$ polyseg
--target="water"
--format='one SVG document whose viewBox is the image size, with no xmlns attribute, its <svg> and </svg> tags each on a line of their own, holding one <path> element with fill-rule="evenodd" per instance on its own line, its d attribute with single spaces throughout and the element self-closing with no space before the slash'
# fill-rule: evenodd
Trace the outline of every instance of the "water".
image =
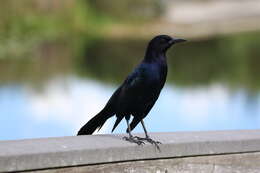
<svg viewBox="0 0 260 173">
<path fill-rule="evenodd" d="M 61 46 L 53 45 L 55 49 L 40 48 L 34 58 L 0 60 L 1 81 L 0 86 L 0 140 L 47 137 L 75 135 L 81 126 L 102 109 L 106 102 L 124 78 L 141 59 L 147 40 L 96 40 L 86 46 L 81 56 L 75 56 L 68 50 Z M 164 132 L 206 130 L 243 129 L 255 129 L 260 128 L 260 90 L 259 77 L 260 71 L 258 67 L 260 62 L 259 56 L 260 52 L 256 44 L 260 41 L 253 39 L 257 34 L 245 34 L 192 42 L 176 46 L 168 53 L 169 71 L 167 83 L 154 107 L 144 120 L 149 132 Z M 110 118 L 99 133 L 110 133 L 115 119 Z M 123 120 L 114 133 L 125 133 L 126 124 Z M 138 126 L 133 132 L 142 132 L 142 128 Z M 47 47 L 52 47 L 51 43 Z"/>
</svg>

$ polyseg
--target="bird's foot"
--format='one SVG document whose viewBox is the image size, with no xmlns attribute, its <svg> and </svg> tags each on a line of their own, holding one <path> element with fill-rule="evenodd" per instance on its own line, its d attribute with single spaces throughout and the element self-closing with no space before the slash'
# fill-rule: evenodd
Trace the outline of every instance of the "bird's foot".
<svg viewBox="0 0 260 173">
<path fill-rule="evenodd" d="M 129 137 L 123 137 L 123 139 L 129 142 L 138 144 L 139 145 L 144 145 L 145 143 L 141 140 L 135 139 L 135 137 L 131 136 Z"/>
<path fill-rule="evenodd" d="M 136 136 L 133 138 L 135 138 L 140 141 L 147 141 L 147 142 L 152 144 L 155 145 L 158 150 L 160 150 L 159 144 L 163 144 L 161 142 L 157 141 L 154 140 L 149 137 L 149 136 L 144 138 Z"/>
</svg>

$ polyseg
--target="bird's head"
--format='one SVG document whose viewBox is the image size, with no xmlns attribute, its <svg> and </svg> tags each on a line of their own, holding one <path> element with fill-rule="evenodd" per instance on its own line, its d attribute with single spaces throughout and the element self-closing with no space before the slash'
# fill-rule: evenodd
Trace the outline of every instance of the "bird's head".
<svg viewBox="0 0 260 173">
<path fill-rule="evenodd" d="M 159 55 L 160 54 L 165 54 L 168 49 L 173 45 L 178 43 L 185 42 L 186 40 L 178 38 L 174 38 L 167 35 L 157 35 L 159 36 L 155 36 L 149 43 L 147 48 L 147 52 L 146 53 L 150 54 L 151 52 L 155 53 Z"/>
</svg>

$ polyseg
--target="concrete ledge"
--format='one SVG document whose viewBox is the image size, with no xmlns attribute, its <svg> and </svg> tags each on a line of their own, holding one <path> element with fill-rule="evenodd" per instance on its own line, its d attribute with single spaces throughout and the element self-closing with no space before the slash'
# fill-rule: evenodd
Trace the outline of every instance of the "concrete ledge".
<svg viewBox="0 0 260 173">
<path fill-rule="evenodd" d="M 15 171 L 24 171 L 67 167 L 83 165 L 89 165 L 109 163 L 120 162 L 149 160 L 171 158 L 182 158 L 194 156 L 206 156 L 224 154 L 231 154 L 260 152 L 260 130 L 239 130 L 235 131 L 220 131 L 198 132 L 154 133 L 152 133 L 151 137 L 162 142 L 160 153 L 154 146 L 148 144 L 143 146 L 138 146 L 122 140 L 122 135 L 97 135 L 89 136 L 50 138 L 7 141 L 0 141 L 0 172 Z M 140 136 L 141 134 L 136 134 Z"/>
<path fill-rule="evenodd" d="M 192 157 L 185 157 L 165 159 L 144 160 L 140 161 L 135 161 L 119 162 L 106 164 L 90 165 L 71 167 L 41 170 L 31 171 L 27 171 L 27 173 L 74 173 L 72 172 L 81 173 L 260 173 L 260 152 L 253 153 L 231 154 L 200 156 Z"/>
</svg>

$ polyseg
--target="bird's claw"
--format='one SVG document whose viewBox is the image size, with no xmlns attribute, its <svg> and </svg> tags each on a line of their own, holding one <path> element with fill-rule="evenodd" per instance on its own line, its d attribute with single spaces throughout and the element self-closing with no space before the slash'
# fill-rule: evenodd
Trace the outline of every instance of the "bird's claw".
<svg viewBox="0 0 260 173">
<path fill-rule="evenodd" d="M 144 145 L 145 143 L 141 140 L 135 139 L 135 137 L 123 137 L 123 139 L 127 141 L 132 143 L 136 143 L 138 145 Z"/>
<path fill-rule="evenodd" d="M 156 141 L 150 138 L 145 139 L 150 143 L 153 144 L 157 145 L 162 144 L 160 141 Z"/>
<path fill-rule="evenodd" d="M 149 137 L 142 138 L 142 137 L 135 136 L 134 138 L 135 138 L 139 141 L 146 141 L 156 146 L 157 149 L 160 150 L 159 145 L 159 144 L 163 144 L 161 142 L 157 141 L 154 140 Z"/>
<path fill-rule="evenodd" d="M 163 144 L 159 141 L 156 141 L 152 139 L 149 137 L 142 138 L 142 137 L 135 136 L 134 138 L 138 139 L 136 140 L 146 141 L 152 144 Z"/>
</svg>

